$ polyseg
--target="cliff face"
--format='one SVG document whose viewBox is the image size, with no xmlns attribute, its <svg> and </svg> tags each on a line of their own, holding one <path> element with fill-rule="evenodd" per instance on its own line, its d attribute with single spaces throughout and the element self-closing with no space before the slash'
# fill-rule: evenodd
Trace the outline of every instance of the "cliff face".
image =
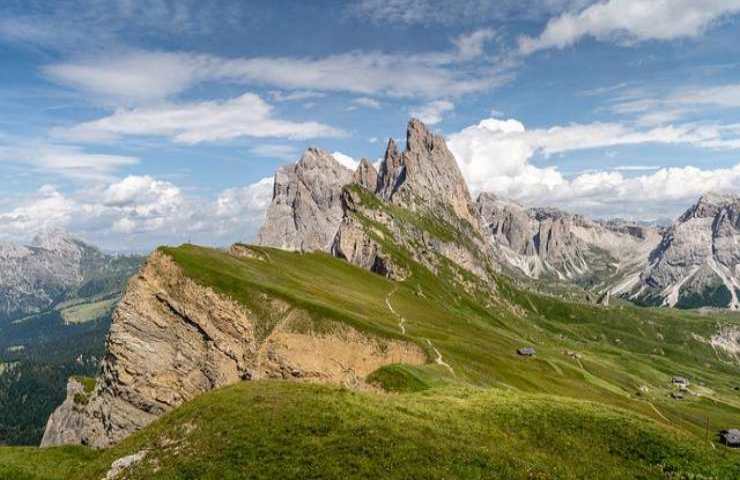
<svg viewBox="0 0 740 480">
<path fill-rule="evenodd" d="M 667 306 L 707 306 L 728 307 L 734 310 L 740 309 L 740 247 L 740 196 L 707 194 L 687 210 L 666 232 L 661 242 L 650 256 L 650 264 L 631 285 L 632 296 L 638 299 Z"/>
<path fill-rule="evenodd" d="M 555 278 L 561 280 L 592 285 L 602 283 L 606 285 L 625 275 L 634 274 L 646 265 L 649 252 L 660 242 L 660 235 L 657 229 L 621 222 L 599 222 L 577 215 L 550 208 L 526 208 L 514 202 L 499 198 L 492 194 L 484 193 L 477 199 L 477 207 L 494 242 L 497 259 L 532 278 Z"/>
<path fill-rule="evenodd" d="M 189 279 L 169 256 L 157 250 L 131 281 L 115 313 L 107 342 L 107 351 L 95 389 L 83 402 L 74 400 L 80 389 L 70 382 L 68 399 L 52 416 L 48 422 L 42 446 L 76 443 L 98 447 L 109 446 L 151 422 L 164 413 L 203 392 L 243 380 L 267 378 L 346 384 L 355 388 L 365 388 L 364 377 L 381 365 L 400 362 L 418 364 L 426 362 L 424 351 L 412 344 L 398 341 L 381 342 L 341 324 L 330 333 L 317 333 L 294 326 L 305 323 L 306 312 L 265 294 L 259 299 L 270 313 L 267 318 L 224 296 Z M 250 255 L 248 247 L 235 247 L 233 255 Z"/>
<path fill-rule="evenodd" d="M 342 211 L 340 198 L 342 187 L 352 181 L 353 172 L 339 164 L 328 152 L 310 147 L 296 164 L 282 167 L 275 174 L 273 199 L 266 216 L 266 220 L 257 237 L 257 244 L 293 250 L 308 251 L 318 250 L 327 251 L 330 247 L 342 216 Z"/>
</svg>

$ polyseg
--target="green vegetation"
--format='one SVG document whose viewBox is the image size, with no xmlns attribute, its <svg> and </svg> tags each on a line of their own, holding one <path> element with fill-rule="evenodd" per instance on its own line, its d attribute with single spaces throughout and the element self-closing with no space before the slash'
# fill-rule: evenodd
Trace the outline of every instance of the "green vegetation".
<svg viewBox="0 0 740 480">
<path fill-rule="evenodd" d="M 206 394 L 172 412 L 110 450 L 94 451 L 81 448 L 57 448 L 38 450 L 0 449 L 0 479 L 100 479 L 115 459 L 148 449 L 145 459 L 126 472 L 126 479 L 187 479 L 422 478 L 436 479 L 467 478 L 545 479 L 556 478 L 736 478 L 740 470 L 740 457 L 732 452 L 694 444 L 687 435 L 662 427 L 651 420 L 593 403 L 540 394 L 527 394 L 510 390 L 449 387 L 396 395 L 361 393 L 332 387 L 272 381 L 247 382 Z"/>
<path fill-rule="evenodd" d="M 83 303 L 67 307 L 60 310 L 61 315 L 66 324 L 76 324 L 96 320 L 111 313 L 120 298 L 116 297 L 89 303 Z"/>
<path fill-rule="evenodd" d="M 145 459 L 125 473 L 128 479 L 346 478 L 618 478 L 697 478 L 740 479 L 740 455 L 716 444 L 716 431 L 737 425 L 740 418 L 740 366 L 735 359 L 713 348 L 707 340 L 724 324 L 740 325 L 740 316 L 616 305 L 610 308 L 566 301 L 528 291 L 499 275 L 494 289 L 488 284 L 420 244 L 409 234 L 406 245 L 397 244 L 391 231 L 358 209 L 353 215 L 388 256 L 408 274 L 404 282 L 393 282 L 325 254 L 289 252 L 265 247 L 246 247 L 254 254 L 237 257 L 215 249 L 187 245 L 161 248 L 192 280 L 244 304 L 257 320 L 256 335 L 263 339 L 281 319 L 272 299 L 279 299 L 305 312 L 312 331 L 328 331 L 347 324 L 369 335 L 411 341 L 427 351 L 429 362 L 422 366 L 388 365 L 370 374 L 368 382 L 387 392 L 358 392 L 333 387 L 273 381 L 248 382 L 205 394 L 186 404 L 110 449 L 95 452 L 84 448 L 0 449 L 0 479 L 101 479 L 115 459 L 146 450 Z M 433 239 L 475 243 L 447 222 L 383 204 L 359 192 L 364 209 L 379 209 L 399 220 L 397 227 L 431 232 Z M 683 375 L 692 382 L 682 401 L 671 398 L 671 376 Z M 433 259 L 434 273 L 415 260 L 410 250 Z M 535 346 L 538 355 L 530 359 L 517 356 L 517 348 Z M 399 327 L 397 314 L 405 318 L 405 332 Z"/>
</svg>

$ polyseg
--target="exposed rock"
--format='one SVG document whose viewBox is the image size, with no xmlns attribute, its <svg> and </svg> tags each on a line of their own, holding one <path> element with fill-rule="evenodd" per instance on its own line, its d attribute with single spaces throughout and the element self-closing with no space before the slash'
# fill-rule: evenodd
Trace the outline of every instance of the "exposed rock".
<svg viewBox="0 0 740 480">
<path fill-rule="evenodd" d="M 106 474 L 103 480 L 115 480 L 121 477 L 119 476 L 130 468 L 142 462 L 147 454 L 146 449 L 138 452 L 118 459 L 113 462 L 110 469 Z"/>
<path fill-rule="evenodd" d="M 390 219 L 381 211 L 363 209 L 359 198 L 356 192 L 352 190 L 344 190 L 342 198 L 345 211 L 345 216 L 337 232 L 332 249 L 332 254 L 361 267 L 395 280 L 403 280 L 407 275 L 405 269 L 399 265 L 394 263 L 389 255 L 383 251 L 379 243 L 373 236 L 380 239 L 384 239 L 384 233 L 378 229 L 369 231 L 370 227 L 362 224 L 357 215 L 365 216 L 382 225 L 390 224 Z"/>
<path fill-rule="evenodd" d="M 342 187 L 352 182 L 353 173 L 337 162 L 328 152 L 315 148 L 309 148 L 296 164 L 282 167 L 275 174 L 273 200 L 267 212 L 265 223 L 258 233 L 257 244 L 293 250 L 310 251 L 316 250 L 329 251 L 342 216 L 342 211 L 340 198 Z"/>
<path fill-rule="evenodd" d="M 443 137 L 431 133 L 421 121 L 412 118 L 408 125 L 406 137 L 406 148 L 402 153 L 398 152 L 395 142 L 390 138 L 380 170 L 378 184 L 378 194 L 383 198 L 411 209 L 420 206 L 432 207 L 438 205 L 451 208 L 458 217 L 469 222 L 474 227 L 479 228 L 479 219 L 473 207 L 472 201 L 465 181 L 454 157 L 447 147 Z"/>
<path fill-rule="evenodd" d="M 353 175 L 353 182 L 367 189 L 372 192 L 376 191 L 378 184 L 378 173 L 373 165 L 368 162 L 364 157 L 360 162 L 356 170 Z"/>
<path fill-rule="evenodd" d="M 647 263 L 647 255 L 659 242 L 661 237 L 657 229 L 637 224 L 614 221 L 610 222 L 600 222 L 551 208 L 526 208 L 512 201 L 501 199 L 490 193 L 483 193 L 478 198 L 476 206 L 493 239 L 497 259 L 503 264 L 507 264 L 532 278 L 550 277 L 590 286 L 608 284 L 629 275 L 636 275 Z"/>
<path fill-rule="evenodd" d="M 395 341 L 381 342 L 346 327 L 338 335 L 314 334 L 304 328 L 292 332 L 292 320 L 306 314 L 281 300 L 263 294 L 261 311 L 257 313 L 230 299 L 189 279 L 168 255 L 158 251 L 151 255 L 142 269 L 131 281 L 113 316 L 113 321 L 107 342 L 107 350 L 95 390 L 85 404 L 74 403 L 75 385 L 70 391 L 71 395 L 51 417 L 42 444 L 79 443 L 95 447 L 107 447 L 148 424 L 164 413 L 206 391 L 243 380 L 274 376 L 306 381 L 345 382 L 347 376 L 339 373 L 333 360 L 339 359 L 345 369 L 351 369 L 359 384 L 363 383 L 366 372 L 363 364 L 379 365 L 398 362 L 423 363 L 426 356 L 418 346 Z M 286 371 L 305 372 L 300 375 L 282 375 Z M 234 248 L 243 255 L 250 248 Z"/>
<path fill-rule="evenodd" d="M 42 439 L 41 446 L 56 445 L 74 443 L 78 442 L 79 433 L 84 427 L 84 420 L 81 414 L 84 410 L 84 405 L 80 403 L 79 399 L 81 395 L 85 395 L 84 386 L 75 378 L 73 377 L 68 380 L 67 387 L 67 395 L 65 401 L 52 413 L 47 422 L 44 434 Z"/>
<path fill-rule="evenodd" d="M 36 236 L 28 247 L 10 243 L 0 243 L 0 321 L 13 319 L 46 310 L 74 295 L 76 290 L 92 279 L 104 277 L 118 279 L 112 283 L 120 284 L 136 270 L 139 260 L 133 260 L 128 263 L 119 258 L 103 254 L 97 249 L 61 230 L 56 229 L 44 232 Z"/>
<path fill-rule="evenodd" d="M 667 306 L 684 306 L 689 307 L 714 306 L 740 309 L 740 250 L 737 246 L 740 242 L 740 196 L 707 194 L 681 216 L 666 232 L 661 242 L 650 255 L 648 266 L 630 289 L 631 296 L 647 303 L 655 303 Z"/>
</svg>

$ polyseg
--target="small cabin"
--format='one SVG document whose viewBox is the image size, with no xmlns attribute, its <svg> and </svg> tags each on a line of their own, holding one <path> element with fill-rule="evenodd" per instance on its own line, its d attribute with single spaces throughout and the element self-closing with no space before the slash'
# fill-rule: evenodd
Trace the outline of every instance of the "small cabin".
<svg viewBox="0 0 740 480">
<path fill-rule="evenodd" d="M 522 347 L 517 350 L 517 353 L 521 356 L 527 357 L 531 357 L 536 355 L 536 350 L 532 347 Z"/>
<path fill-rule="evenodd" d="M 740 429 L 728 429 L 720 431 L 720 441 L 724 444 L 729 447 L 736 448 L 740 448 Z"/>
<path fill-rule="evenodd" d="M 672 383 L 680 387 L 682 386 L 684 387 L 688 387 L 689 383 L 688 379 L 684 377 L 680 376 L 673 376 L 672 379 Z"/>
</svg>

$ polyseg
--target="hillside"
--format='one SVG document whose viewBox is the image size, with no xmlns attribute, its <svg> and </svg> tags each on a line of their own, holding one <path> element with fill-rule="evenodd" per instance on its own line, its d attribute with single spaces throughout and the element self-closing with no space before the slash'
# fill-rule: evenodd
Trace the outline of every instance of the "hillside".
<svg viewBox="0 0 740 480">
<path fill-rule="evenodd" d="M 688 478 L 693 473 L 708 478 L 735 478 L 740 470 L 740 457 L 732 452 L 704 447 L 685 435 L 641 417 L 587 402 L 540 394 L 526 394 L 510 390 L 448 387 L 403 394 L 362 393 L 340 388 L 273 381 L 246 382 L 204 395 L 174 411 L 112 449 L 96 451 L 80 447 L 61 447 L 40 450 L 0 448 L 0 478 L 18 480 L 103 479 L 115 460 L 142 453 L 144 458 L 122 472 L 127 479 L 205 479 L 250 478 L 258 479 L 465 478 L 549 479 L 554 478 Z"/>
<path fill-rule="evenodd" d="M 429 361 L 422 367 L 385 367 L 368 377 L 371 383 L 406 392 L 401 395 L 353 391 L 350 384 L 341 388 L 268 380 L 247 382 L 198 397 L 110 449 L 98 451 L 66 447 L 37 450 L 0 449 L 5 478 L 100 478 L 117 458 L 149 448 L 152 456 L 126 478 L 227 478 L 247 469 L 258 479 L 281 473 L 282 478 L 361 478 L 382 473 L 387 477 L 473 478 L 499 475 L 515 478 L 603 478 L 599 472 L 612 472 L 606 478 L 665 478 L 667 471 L 704 473 L 711 478 L 732 478 L 739 470 L 738 457 L 704 443 L 706 417 L 710 417 L 710 436 L 740 417 L 736 391 L 739 365 L 700 339 L 716 334 L 716 322 L 740 326 L 740 319 L 731 315 L 711 317 L 662 309 L 610 308 L 570 305 L 510 288 L 500 279 L 501 293 L 518 308 L 481 304 L 481 299 L 450 289 L 448 284 L 418 266 L 413 279 L 398 284 L 324 254 L 288 252 L 261 247 L 248 247 L 253 256 L 238 256 L 193 245 L 163 250 L 192 279 L 243 303 L 268 293 L 311 312 L 311 319 L 332 329 L 338 321 L 381 338 L 407 338 L 426 350 Z M 671 375 L 685 374 L 692 383 L 683 401 L 671 399 Z M 523 345 L 535 345 L 538 354 L 533 358 L 519 358 L 514 350 Z M 403 316 L 405 335 L 398 324 Z"/>
<path fill-rule="evenodd" d="M 113 315 L 102 366 L 96 378 L 71 380 L 66 401 L 51 415 L 41 444 L 40 465 L 57 455 L 70 455 L 60 467 L 81 468 L 75 475 L 101 476 L 116 458 L 138 453 L 125 461 L 143 461 L 125 474 L 126 478 L 228 478 L 247 467 L 255 476 L 336 477 L 399 476 L 453 478 L 663 478 L 703 475 L 710 478 L 735 478 L 739 459 L 718 446 L 717 432 L 735 427 L 740 414 L 740 358 L 736 347 L 740 316 L 728 311 L 695 311 L 572 303 L 527 289 L 499 271 L 467 188 L 442 138 L 429 133 L 419 121 L 411 121 L 402 153 L 391 140 L 377 177 L 366 161 L 342 188 L 317 173 L 315 168 L 336 168 L 336 160 L 315 148 L 305 154 L 275 193 L 269 219 L 260 236 L 262 243 L 278 242 L 290 232 L 290 249 L 236 244 L 226 251 L 192 245 L 158 248 L 131 280 Z M 16 449 L 2 453 L 19 468 L 24 468 Z M 79 443 L 101 451 L 51 447 Z M 244 420 L 229 421 L 235 404 Z M 74 467 L 80 455 L 89 456 L 89 465 Z"/>
</svg>

